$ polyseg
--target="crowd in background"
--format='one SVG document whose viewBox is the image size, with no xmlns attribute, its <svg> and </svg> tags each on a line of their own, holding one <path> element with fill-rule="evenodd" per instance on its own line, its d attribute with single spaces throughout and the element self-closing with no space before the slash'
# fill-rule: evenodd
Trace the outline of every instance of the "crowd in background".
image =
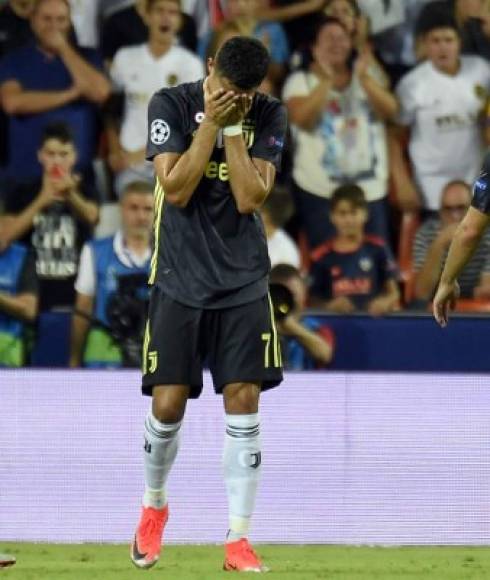
<svg viewBox="0 0 490 580">
<path fill-rule="evenodd" d="M 7 0 L 0 9 L 0 366 L 18 366 L 26 362 L 25 322 L 34 322 L 43 311 L 72 310 L 70 366 L 117 366 L 133 360 L 138 348 L 120 334 L 124 347 L 114 338 L 114 326 L 126 317 L 131 329 L 138 318 L 134 298 L 145 298 L 145 277 L 151 261 L 153 167 L 145 158 L 148 101 L 156 90 L 204 78 L 207 62 L 227 39 L 240 34 L 258 37 L 270 51 L 270 71 L 260 89 L 284 101 L 291 125 L 276 186 L 261 211 L 273 269 L 271 282 L 288 288 L 292 297 L 288 315 L 278 320 L 291 368 L 311 368 L 328 364 L 334 354 L 334 337 L 316 318 L 299 316 L 308 307 L 328 313 L 364 312 L 375 317 L 406 309 L 428 309 L 450 241 L 471 200 L 471 189 L 490 141 L 490 0 L 159 0 Z M 490 298 L 490 239 L 487 235 L 461 277 L 462 296 L 483 309 Z"/>
</svg>

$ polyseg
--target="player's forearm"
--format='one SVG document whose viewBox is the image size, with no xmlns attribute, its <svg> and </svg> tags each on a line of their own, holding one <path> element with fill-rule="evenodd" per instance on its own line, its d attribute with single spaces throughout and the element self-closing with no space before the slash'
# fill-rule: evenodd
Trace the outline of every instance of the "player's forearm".
<svg viewBox="0 0 490 580">
<path fill-rule="evenodd" d="M 175 164 L 168 170 L 156 160 L 155 167 L 156 173 L 165 193 L 165 199 L 172 204 L 182 208 L 187 205 L 204 174 L 207 165 L 212 155 L 219 129 L 213 122 L 205 120 L 200 125 L 189 149 L 179 157 Z"/>
<path fill-rule="evenodd" d="M 431 298 L 439 279 L 442 263 L 447 246 L 436 239 L 429 248 L 426 258 L 420 270 L 416 273 L 415 280 L 415 297 L 420 300 L 428 300 Z"/>
<path fill-rule="evenodd" d="M 258 169 L 254 164 L 249 154 L 244 140 L 242 135 L 230 137 L 224 136 L 226 158 L 231 189 L 235 200 L 238 212 L 244 214 L 251 213 L 260 207 L 269 193 L 269 189 Z"/>
<path fill-rule="evenodd" d="M 78 191 L 74 190 L 68 195 L 68 201 L 78 217 L 87 224 L 92 227 L 97 224 L 99 217 L 99 209 L 96 204 L 84 198 Z"/>
<path fill-rule="evenodd" d="M 89 100 L 96 103 L 101 104 L 107 100 L 111 92 L 111 86 L 105 75 L 100 72 L 79 55 L 73 47 L 67 43 L 63 48 L 60 55 L 64 63 L 72 76 L 80 86 L 83 86 L 83 94 Z"/>
<path fill-rule="evenodd" d="M 441 277 L 441 282 L 447 284 L 451 284 L 455 282 L 465 266 L 471 258 L 478 245 L 484 230 L 476 230 L 468 226 L 464 219 L 457 229 L 456 233 L 450 246 L 447 258 Z"/>
<path fill-rule="evenodd" d="M 5 111 L 8 115 L 22 115 L 42 113 L 65 105 L 73 101 L 78 97 L 78 92 L 73 88 L 62 91 L 24 91 L 4 97 L 2 104 Z"/>
<path fill-rule="evenodd" d="M 32 321 L 36 319 L 38 308 L 38 302 L 35 296 L 28 294 L 13 296 L 0 292 L 0 311 L 1 311 L 10 316 L 21 320 Z"/>
<path fill-rule="evenodd" d="M 76 313 L 72 316 L 70 347 L 70 357 L 69 366 L 73 368 L 81 366 L 83 353 L 87 335 L 90 327 L 90 322 L 86 319 Z"/>
</svg>

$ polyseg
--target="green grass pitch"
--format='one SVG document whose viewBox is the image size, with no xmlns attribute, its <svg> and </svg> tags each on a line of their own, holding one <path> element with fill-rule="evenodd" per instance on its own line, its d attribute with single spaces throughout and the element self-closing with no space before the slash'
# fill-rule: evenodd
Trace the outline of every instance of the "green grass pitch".
<svg viewBox="0 0 490 580">
<path fill-rule="evenodd" d="M 384 548 L 323 546 L 258 546 L 257 550 L 271 570 L 265 577 L 280 580 L 490 580 L 490 548 L 452 547 Z M 0 580 L 141 580 L 145 578 L 167 580 L 216 580 L 233 577 L 235 573 L 226 573 L 221 570 L 223 550 L 221 546 L 171 546 L 165 548 L 160 561 L 154 568 L 148 571 L 135 569 L 130 562 L 128 546 L 117 545 L 64 545 L 0 543 L 0 552 L 15 555 L 18 563 L 10 568 L 0 569 Z"/>
</svg>

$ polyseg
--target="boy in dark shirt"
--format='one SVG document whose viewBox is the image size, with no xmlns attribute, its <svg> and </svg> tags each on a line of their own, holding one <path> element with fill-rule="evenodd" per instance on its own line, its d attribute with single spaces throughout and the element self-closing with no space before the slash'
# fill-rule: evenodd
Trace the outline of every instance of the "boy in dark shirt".
<svg viewBox="0 0 490 580">
<path fill-rule="evenodd" d="M 314 306 L 336 313 L 349 313 L 355 311 L 366 311 L 374 316 L 380 316 L 391 312 L 397 308 L 399 301 L 399 292 L 396 280 L 397 276 L 397 268 L 383 240 L 373 236 L 365 236 L 365 227 L 368 217 L 368 208 L 362 189 L 356 185 L 342 185 L 332 194 L 330 216 L 337 233 L 335 237 L 319 247 L 313 253 L 311 299 Z"/>
</svg>

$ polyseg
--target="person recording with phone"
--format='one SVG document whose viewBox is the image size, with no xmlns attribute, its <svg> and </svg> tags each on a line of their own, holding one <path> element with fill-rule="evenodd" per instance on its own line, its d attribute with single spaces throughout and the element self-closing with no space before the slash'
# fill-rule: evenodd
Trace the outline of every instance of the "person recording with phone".
<svg viewBox="0 0 490 580">
<path fill-rule="evenodd" d="M 91 235 L 92 229 L 98 222 L 99 212 L 96 193 L 88 187 L 74 171 L 77 155 L 74 139 L 69 127 L 63 123 L 54 123 L 45 127 L 38 151 L 38 160 L 42 168 L 41 180 L 19 185 L 5 193 L 5 214 L 0 235 L 0 248 L 5 248 L 15 241 L 19 241 L 34 251 L 40 287 L 39 297 L 41 311 L 57 308 L 72 307 L 75 299 L 74 285 L 81 249 Z"/>
</svg>

